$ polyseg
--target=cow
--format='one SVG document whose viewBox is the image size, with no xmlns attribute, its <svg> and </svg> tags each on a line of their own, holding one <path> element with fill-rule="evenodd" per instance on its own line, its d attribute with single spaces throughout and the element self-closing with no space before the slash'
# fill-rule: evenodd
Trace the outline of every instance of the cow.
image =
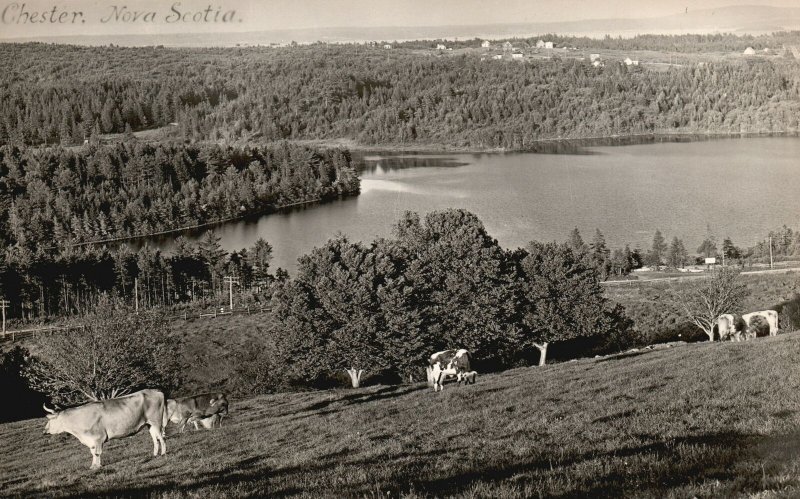
<svg viewBox="0 0 800 499">
<path fill-rule="evenodd" d="M 747 324 L 740 318 L 732 314 L 722 314 L 716 320 L 720 342 L 728 338 L 732 341 L 742 341 L 742 335 L 744 334 L 747 340 Z"/>
<path fill-rule="evenodd" d="M 769 327 L 769 336 L 776 336 L 778 332 L 778 313 L 774 310 L 764 310 L 741 315 L 749 329 L 753 318 L 759 316 L 765 319 Z M 753 334 L 755 334 L 754 330 Z"/>
<path fill-rule="evenodd" d="M 429 360 L 429 367 L 430 377 L 433 385 L 434 391 L 442 391 L 445 378 L 449 376 L 456 376 L 460 384 L 465 374 L 471 372 L 470 365 L 469 352 L 463 348 L 458 350 L 449 350 L 438 352 L 432 355 Z"/>
<path fill-rule="evenodd" d="M 194 396 L 167 400 L 167 420 L 179 426 L 181 432 L 183 432 L 187 423 L 193 423 L 197 429 L 198 427 L 196 423 L 200 422 L 203 426 L 208 428 L 207 424 L 213 425 L 214 421 L 207 423 L 202 421 L 217 415 L 217 421 L 221 427 L 221 418 L 228 414 L 228 401 L 224 393 L 208 393 Z"/>
<path fill-rule="evenodd" d="M 222 427 L 222 419 L 224 417 L 220 414 L 214 414 L 214 415 L 201 419 L 194 419 L 192 422 L 195 428 L 195 430 L 199 430 L 200 426 L 207 429 L 212 429 L 215 427 Z"/>
<path fill-rule="evenodd" d="M 97 469 L 101 467 L 101 458 L 103 446 L 106 441 L 125 437 L 135 434 L 144 426 L 148 424 L 154 447 L 153 455 L 157 457 L 160 444 L 161 456 L 167 452 L 164 437 L 164 426 L 166 422 L 165 396 L 162 392 L 152 389 L 146 389 L 121 397 L 93 402 L 79 406 L 58 411 L 43 406 L 48 413 L 44 434 L 52 434 L 69 433 L 76 437 L 81 443 L 88 447 L 92 454 L 92 463 L 90 469 Z"/>
</svg>

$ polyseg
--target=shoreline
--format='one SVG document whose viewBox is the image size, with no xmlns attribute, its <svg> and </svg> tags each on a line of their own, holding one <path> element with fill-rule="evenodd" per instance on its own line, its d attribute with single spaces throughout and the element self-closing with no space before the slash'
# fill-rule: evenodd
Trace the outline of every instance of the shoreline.
<svg viewBox="0 0 800 499">
<path fill-rule="evenodd" d="M 357 153 L 411 153 L 444 154 L 460 153 L 469 154 L 524 153 L 578 153 L 583 149 L 589 147 L 632 145 L 665 142 L 696 142 L 710 140 L 745 138 L 790 137 L 800 137 L 800 130 L 785 130 L 781 131 L 757 132 L 689 132 L 685 131 L 618 134 L 581 137 L 560 137 L 536 139 L 527 143 L 525 147 L 520 149 L 462 146 L 436 142 L 420 143 L 397 143 L 363 144 L 349 138 L 327 139 L 287 139 L 286 142 L 312 147 L 329 148 L 344 148 Z"/>
</svg>

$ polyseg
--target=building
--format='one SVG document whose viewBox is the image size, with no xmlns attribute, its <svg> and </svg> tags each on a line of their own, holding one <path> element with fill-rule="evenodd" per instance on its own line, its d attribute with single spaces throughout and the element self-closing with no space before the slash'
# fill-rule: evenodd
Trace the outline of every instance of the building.
<svg viewBox="0 0 800 499">
<path fill-rule="evenodd" d="M 491 45 L 490 41 L 486 40 L 485 40 L 481 43 L 481 47 L 484 48 L 490 48 L 491 46 Z"/>
<path fill-rule="evenodd" d="M 625 65 L 629 66 L 634 65 L 632 66 L 637 66 L 639 65 L 639 61 L 637 60 L 631 60 L 629 57 L 624 60 Z"/>
<path fill-rule="evenodd" d="M 513 50 L 513 45 L 508 41 L 507 41 L 503 43 L 503 50 L 505 51 L 509 51 Z"/>
<path fill-rule="evenodd" d="M 592 62 L 596 61 L 600 59 L 600 54 L 590 54 L 590 61 Z"/>
<path fill-rule="evenodd" d="M 392 45 L 390 44 L 384 44 L 383 47 L 385 49 L 392 49 Z"/>
<path fill-rule="evenodd" d="M 517 52 L 515 52 L 511 54 L 512 59 L 518 60 L 522 60 L 524 56 L 523 53 Z"/>
<path fill-rule="evenodd" d="M 492 56 L 492 59 L 496 60 L 500 60 L 504 57 L 502 55 L 498 54 Z"/>
<path fill-rule="evenodd" d="M 439 50 L 445 50 L 448 48 L 443 44 L 437 44 L 436 49 Z"/>
<path fill-rule="evenodd" d="M 600 60 L 596 60 L 592 62 L 592 66 L 597 67 L 603 67 L 604 65 Z"/>
<path fill-rule="evenodd" d="M 755 55 L 756 52 L 755 51 L 752 47 L 748 47 L 744 50 L 743 55 Z"/>
<path fill-rule="evenodd" d="M 552 41 L 546 41 L 544 47 L 546 49 L 553 49 L 554 47 L 554 45 Z"/>
<path fill-rule="evenodd" d="M 540 49 L 545 47 L 545 43 L 542 39 L 538 40 L 535 47 Z"/>
</svg>

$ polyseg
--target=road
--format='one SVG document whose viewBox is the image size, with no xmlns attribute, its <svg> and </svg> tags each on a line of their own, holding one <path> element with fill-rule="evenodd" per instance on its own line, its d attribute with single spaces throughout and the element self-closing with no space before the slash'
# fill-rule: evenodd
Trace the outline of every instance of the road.
<svg viewBox="0 0 800 499">
<path fill-rule="evenodd" d="M 684 276 L 663 277 L 655 278 L 650 278 L 648 277 L 631 280 L 603 281 L 602 284 L 607 285 L 632 285 L 635 283 L 648 283 L 662 281 L 675 281 L 702 278 L 709 276 L 706 272 L 700 273 L 688 274 Z M 741 275 L 772 274 L 779 274 L 783 273 L 796 272 L 800 271 L 800 268 L 796 267 L 790 267 L 786 268 L 745 271 Z"/>
</svg>

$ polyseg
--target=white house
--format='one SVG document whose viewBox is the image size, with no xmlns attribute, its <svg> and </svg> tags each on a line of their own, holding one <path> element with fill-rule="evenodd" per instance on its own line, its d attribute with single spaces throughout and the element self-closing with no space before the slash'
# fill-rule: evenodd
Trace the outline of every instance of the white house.
<svg viewBox="0 0 800 499">
<path fill-rule="evenodd" d="M 592 66 L 597 67 L 601 67 L 605 65 L 599 60 L 596 60 L 592 62 Z"/>
<path fill-rule="evenodd" d="M 391 49 L 392 47 L 392 45 L 390 44 L 384 44 L 383 47 L 385 49 Z"/>
<path fill-rule="evenodd" d="M 600 59 L 600 54 L 590 54 L 590 61 L 593 62 Z"/>
<path fill-rule="evenodd" d="M 637 66 L 639 65 L 639 61 L 637 60 L 631 60 L 628 56 L 624 61 L 624 62 L 627 66 L 631 66 L 632 65 Z"/>
<path fill-rule="evenodd" d="M 515 52 L 511 54 L 512 59 L 515 59 L 522 60 L 524 56 L 523 54 L 518 52 Z"/>
<path fill-rule="evenodd" d="M 436 49 L 439 50 L 445 50 L 448 48 L 443 44 L 437 44 Z"/>
<path fill-rule="evenodd" d="M 481 43 L 481 47 L 484 48 L 490 48 L 491 46 L 491 42 L 487 40 L 485 40 Z"/>
<path fill-rule="evenodd" d="M 505 51 L 509 51 L 513 50 L 513 46 L 510 41 L 506 41 L 503 45 L 503 50 Z"/>
<path fill-rule="evenodd" d="M 554 45 L 552 41 L 547 41 L 549 42 L 545 42 L 544 48 L 547 49 L 553 49 L 554 47 Z"/>
<path fill-rule="evenodd" d="M 542 39 L 538 40 L 536 44 L 536 48 L 543 48 L 545 47 L 545 43 Z"/>
<path fill-rule="evenodd" d="M 756 52 L 755 51 L 752 47 L 748 47 L 744 50 L 743 55 L 755 55 Z"/>
<path fill-rule="evenodd" d="M 492 56 L 492 59 L 496 60 L 500 60 L 504 57 L 502 55 L 498 54 Z"/>
</svg>

